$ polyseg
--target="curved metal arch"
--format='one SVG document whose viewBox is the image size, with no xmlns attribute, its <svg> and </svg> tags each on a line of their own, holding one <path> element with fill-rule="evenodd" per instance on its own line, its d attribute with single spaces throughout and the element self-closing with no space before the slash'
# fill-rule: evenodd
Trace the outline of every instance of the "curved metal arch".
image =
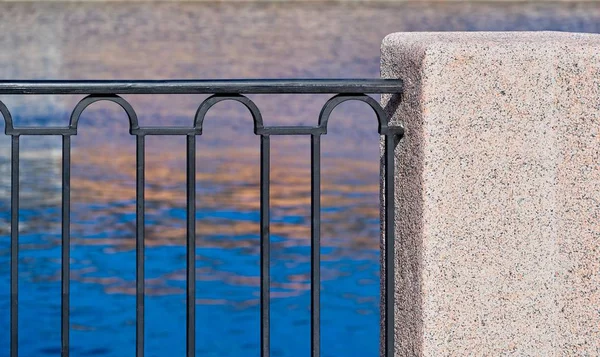
<svg viewBox="0 0 600 357">
<path fill-rule="evenodd" d="M 264 127 L 261 113 L 259 109 L 253 101 L 243 95 L 231 94 L 217 94 L 209 97 L 201 103 L 195 115 L 194 122 L 194 128 L 198 134 L 202 134 L 203 122 L 208 111 L 216 104 L 223 101 L 230 100 L 236 101 L 244 105 L 250 112 L 253 118 L 254 126 L 254 133 L 258 135 L 258 131 Z"/>
<path fill-rule="evenodd" d="M 319 115 L 319 127 L 324 128 L 326 134 L 327 130 L 327 126 L 330 115 L 337 106 L 347 101 L 359 101 L 367 103 L 373 110 L 377 116 L 378 124 L 378 132 L 382 135 L 388 134 L 388 119 L 383 109 L 377 101 L 368 95 L 362 94 L 338 94 L 327 101 L 323 107 Z"/>
<path fill-rule="evenodd" d="M 13 123 L 13 122 L 11 114 L 6 105 L 1 101 L 0 102 L 0 113 L 3 117 L 5 122 L 5 134 L 9 135 L 10 133 L 11 135 L 13 128 L 14 130 Z"/>
<path fill-rule="evenodd" d="M 103 101 L 109 101 L 118 104 L 126 113 L 128 117 L 130 125 L 130 134 L 135 134 L 135 131 L 139 129 L 137 114 L 129 102 L 117 95 L 98 95 L 92 94 L 81 100 L 75 107 L 70 117 L 69 127 L 77 131 L 77 127 L 80 117 L 85 109 L 90 105 L 96 102 Z"/>
</svg>

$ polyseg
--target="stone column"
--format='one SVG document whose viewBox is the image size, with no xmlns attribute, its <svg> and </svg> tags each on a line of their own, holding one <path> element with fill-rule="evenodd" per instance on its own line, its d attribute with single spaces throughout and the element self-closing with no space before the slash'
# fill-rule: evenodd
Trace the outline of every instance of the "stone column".
<svg viewBox="0 0 600 357">
<path fill-rule="evenodd" d="M 396 301 L 396 356 L 600 356 L 600 35 L 543 32 L 518 33 L 398 33 L 387 36 L 382 43 L 382 77 L 404 79 L 405 93 L 400 97 L 384 96 L 382 100 L 394 123 L 402 123 L 407 133 L 396 149 Z"/>
</svg>

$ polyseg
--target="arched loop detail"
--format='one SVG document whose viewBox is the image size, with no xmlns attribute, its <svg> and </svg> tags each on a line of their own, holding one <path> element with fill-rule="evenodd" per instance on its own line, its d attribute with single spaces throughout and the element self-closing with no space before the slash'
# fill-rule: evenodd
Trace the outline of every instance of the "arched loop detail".
<svg viewBox="0 0 600 357">
<path fill-rule="evenodd" d="M 104 101 L 112 102 L 118 104 L 127 114 L 130 125 L 129 132 L 134 136 L 139 129 L 137 114 L 129 102 L 117 95 L 97 95 L 93 94 L 86 97 L 79 102 L 74 109 L 70 117 L 69 127 L 77 132 L 77 128 L 80 117 L 87 107 L 95 102 Z"/>
<path fill-rule="evenodd" d="M 236 101 L 244 105 L 250 112 L 252 116 L 254 128 L 254 133 L 258 134 L 259 130 L 263 128 L 263 123 L 262 116 L 259 109 L 253 101 L 243 95 L 231 94 L 217 94 L 209 97 L 201 103 L 195 115 L 194 122 L 194 128 L 198 134 L 202 134 L 203 122 L 208 111 L 217 103 L 228 100 Z"/>
<path fill-rule="evenodd" d="M 379 134 L 384 135 L 389 134 L 388 125 L 388 118 L 383 109 L 377 101 L 368 95 L 362 94 L 338 94 L 327 101 L 320 112 L 319 119 L 319 127 L 323 128 L 326 134 L 327 130 L 327 126 L 330 115 L 337 106 L 347 101 L 360 101 L 369 105 L 376 114 L 378 122 L 378 130 Z"/>
<path fill-rule="evenodd" d="M 12 116 L 11 116 L 10 112 L 6 106 L 1 100 L 0 102 L 0 113 L 3 117 L 5 122 L 5 134 L 7 135 L 11 135 L 14 129 L 13 124 Z"/>
</svg>

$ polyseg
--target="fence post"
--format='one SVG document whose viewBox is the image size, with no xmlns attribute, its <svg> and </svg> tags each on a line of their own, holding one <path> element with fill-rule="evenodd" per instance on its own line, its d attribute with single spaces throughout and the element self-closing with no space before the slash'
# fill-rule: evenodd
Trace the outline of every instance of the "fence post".
<svg viewBox="0 0 600 357">
<path fill-rule="evenodd" d="M 405 136 L 396 148 L 395 203 L 396 262 L 395 325 L 396 356 L 498 355 L 600 355 L 600 55 L 600 35 L 540 32 L 536 33 L 398 33 L 387 36 L 382 45 L 382 77 L 404 79 L 403 97 L 384 95 L 382 101 L 393 122 L 405 125 Z"/>
</svg>

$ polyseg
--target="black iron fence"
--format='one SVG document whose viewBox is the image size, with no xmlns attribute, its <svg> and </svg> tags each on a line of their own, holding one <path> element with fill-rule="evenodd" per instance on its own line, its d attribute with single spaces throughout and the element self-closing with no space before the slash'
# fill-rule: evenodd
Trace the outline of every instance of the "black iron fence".
<svg viewBox="0 0 600 357">
<path fill-rule="evenodd" d="M 366 94 L 400 93 L 403 87 L 400 80 L 371 79 L 349 80 L 257 80 L 169 81 L 0 81 L 0 95 L 84 94 L 88 95 L 77 104 L 71 115 L 69 125 L 65 127 L 15 127 L 8 109 L 0 100 L 0 111 L 5 121 L 5 134 L 12 136 L 11 164 L 10 341 L 10 357 L 18 357 L 18 327 L 19 187 L 19 141 L 21 135 L 62 135 L 62 224 L 61 259 L 61 357 L 69 357 L 70 214 L 71 136 L 77 135 L 79 118 L 88 106 L 94 102 L 107 101 L 116 103 L 127 113 L 130 126 L 130 134 L 136 136 L 136 357 L 144 357 L 144 232 L 145 137 L 149 135 L 183 135 L 187 137 L 187 201 L 186 308 L 187 316 L 186 329 L 187 357 L 195 356 L 195 286 L 196 276 L 195 260 L 196 136 L 202 135 L 203 120 L 212 106 L 223 101 L 236 101 L 244 105 L 251 113 L 254 123 L 254 133 L 260 137 L 260 321 L 261 357 L 268 357 L 270 353 L 270 207 L 269 199 L 270 185 L 270 135 L 305 135 L 311 137 L 311 357 L 320 356 L 320 225 L 321 165 L 320 138 L 327 133 L 328 120 L 333 110 L 340 104 L 347 101 L 361 101 L 372 107 L 378 121 L 378 133 L 384 137 L 384 158 L 383 162 L 384 182 L 394 182 L 394 153 L 395 141 L 404 134 L 401 127 L 388 125 L 389 118 L 378 102 Z M 132 106 L 119 96 L 123 94 L 213 94 L 199 105 L 192 126 L 142 127 Z M 264 126 L 259 108 L 245 94 L 336 94 L 323 106 L 316 126 Z M 382 307 L 384 352 L 386 357 L 394 357 L 394 184 L 384 184 L 384 213 L 382 217 L 385 237 L 385 259 L 382 270 L 385 290 L 384 303 Z"/>
</svg>

